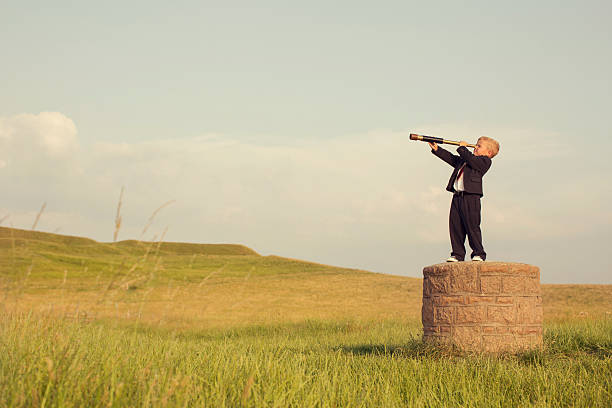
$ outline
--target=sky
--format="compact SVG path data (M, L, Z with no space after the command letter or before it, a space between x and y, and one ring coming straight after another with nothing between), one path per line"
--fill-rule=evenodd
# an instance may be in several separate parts
M411 132L473 142L482 134L499 140L501 148L484 180L481 224L487 259L539 265L543 283L612 283L612 182L610 113L612 109L612 3L605 1L431 1L342 1L241 1L3 2L0 17L0 225L31 229L42 205L47 203L35 229L112 242L119 196L124 188L121 208L122 224L117 239L161 239L184 242L245 244L258 252L384 273L419 277L424 266L441 262L449 256L448 216L451 194L444 190L452 169L430 153L428 144L408 140Z

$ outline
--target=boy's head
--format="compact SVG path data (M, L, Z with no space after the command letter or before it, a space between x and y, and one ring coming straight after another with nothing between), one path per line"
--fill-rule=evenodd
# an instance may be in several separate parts
M498 154L500 146L498 142L490 137L483 136L478 139L476 147L474 150L474 155L479 156L487 156L490 158L492 158Z

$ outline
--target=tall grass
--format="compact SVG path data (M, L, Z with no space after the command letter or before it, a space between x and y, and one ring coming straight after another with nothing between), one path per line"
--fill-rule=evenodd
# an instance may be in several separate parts
M544 287L545 322L545 350L497 356L460 353L448 348L436 348L421 341L420 306L421 280L352 270L275 257L264 257L243 246L127 241L105 244L86 239L0 227L0 407L145 406L289 406L304 407L403 406L450 407L563 406L612 407L612 285Z
M449 349L432 348L420 341L419 322L393 321L361 323L353 321L327 322L310 321L299 324L286 324L225 329L177 331L135 325L126 327L110 323L85 324L24 314L3 316L0 321L0 406L216 406L225 407L248 406L343 406L445 406L481 407L486 406L565 406L608 407L612 405L612 319L551 326L545 329L545 350L516 355L495 356L462 354Z

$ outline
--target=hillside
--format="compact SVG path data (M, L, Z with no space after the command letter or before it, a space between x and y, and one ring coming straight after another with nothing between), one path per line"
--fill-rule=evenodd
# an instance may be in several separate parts
M84 238L6 228L0 228L0 276L5 297L13 297L15 308L70 315L78 315L87 319L102 318L138 319L152 324L159 323L181 326L220 326L314 319L361 317L365 319L402 317L408 313L415 318L420 312L420 280L336 267L274 256L262 256L245 246L225 244L196 244L125 241L114 243L101 243Z
M360 320L420 320L422 279L389 275L325 265L274 256L262 256L242 245L220 244L197 244L131 241L100 243L90 239L0 227L0 289L7 309L28 310L87 319L113 319L185 327L234 326L333 319ZM612 285L543 285L544 309L546 321L609 315L612 311Z
M112 243L100 243L88 238L12 228L0 227L0 248L24 247L29 246L35 250L50 248L58 250L70 250L93 255L104 253L125 255L143 252L152 247L162 253L180 255L188 254L213 255L258 255L255 251L242 245L228 244L200 244L165 242L153 242L130 240L120 241Z

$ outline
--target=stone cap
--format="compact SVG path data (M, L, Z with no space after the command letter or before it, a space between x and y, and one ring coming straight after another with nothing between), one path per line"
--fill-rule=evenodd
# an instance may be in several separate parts
M520 275L525 277L540 278L540 271L539 267L532 265L523 263L495 261L477 262L469 261L467 262L447 262L430 265L423 268L423 275L442 275L455 272L471 272L475 271L479 272L481 276L492 275Z
M506 262L454 262L452 263L441 263L428 266L423 269L424 279L423 293L425 297L438 294L469 294L490 295L513 294L540 294L540 269L536 266L522 263Z

